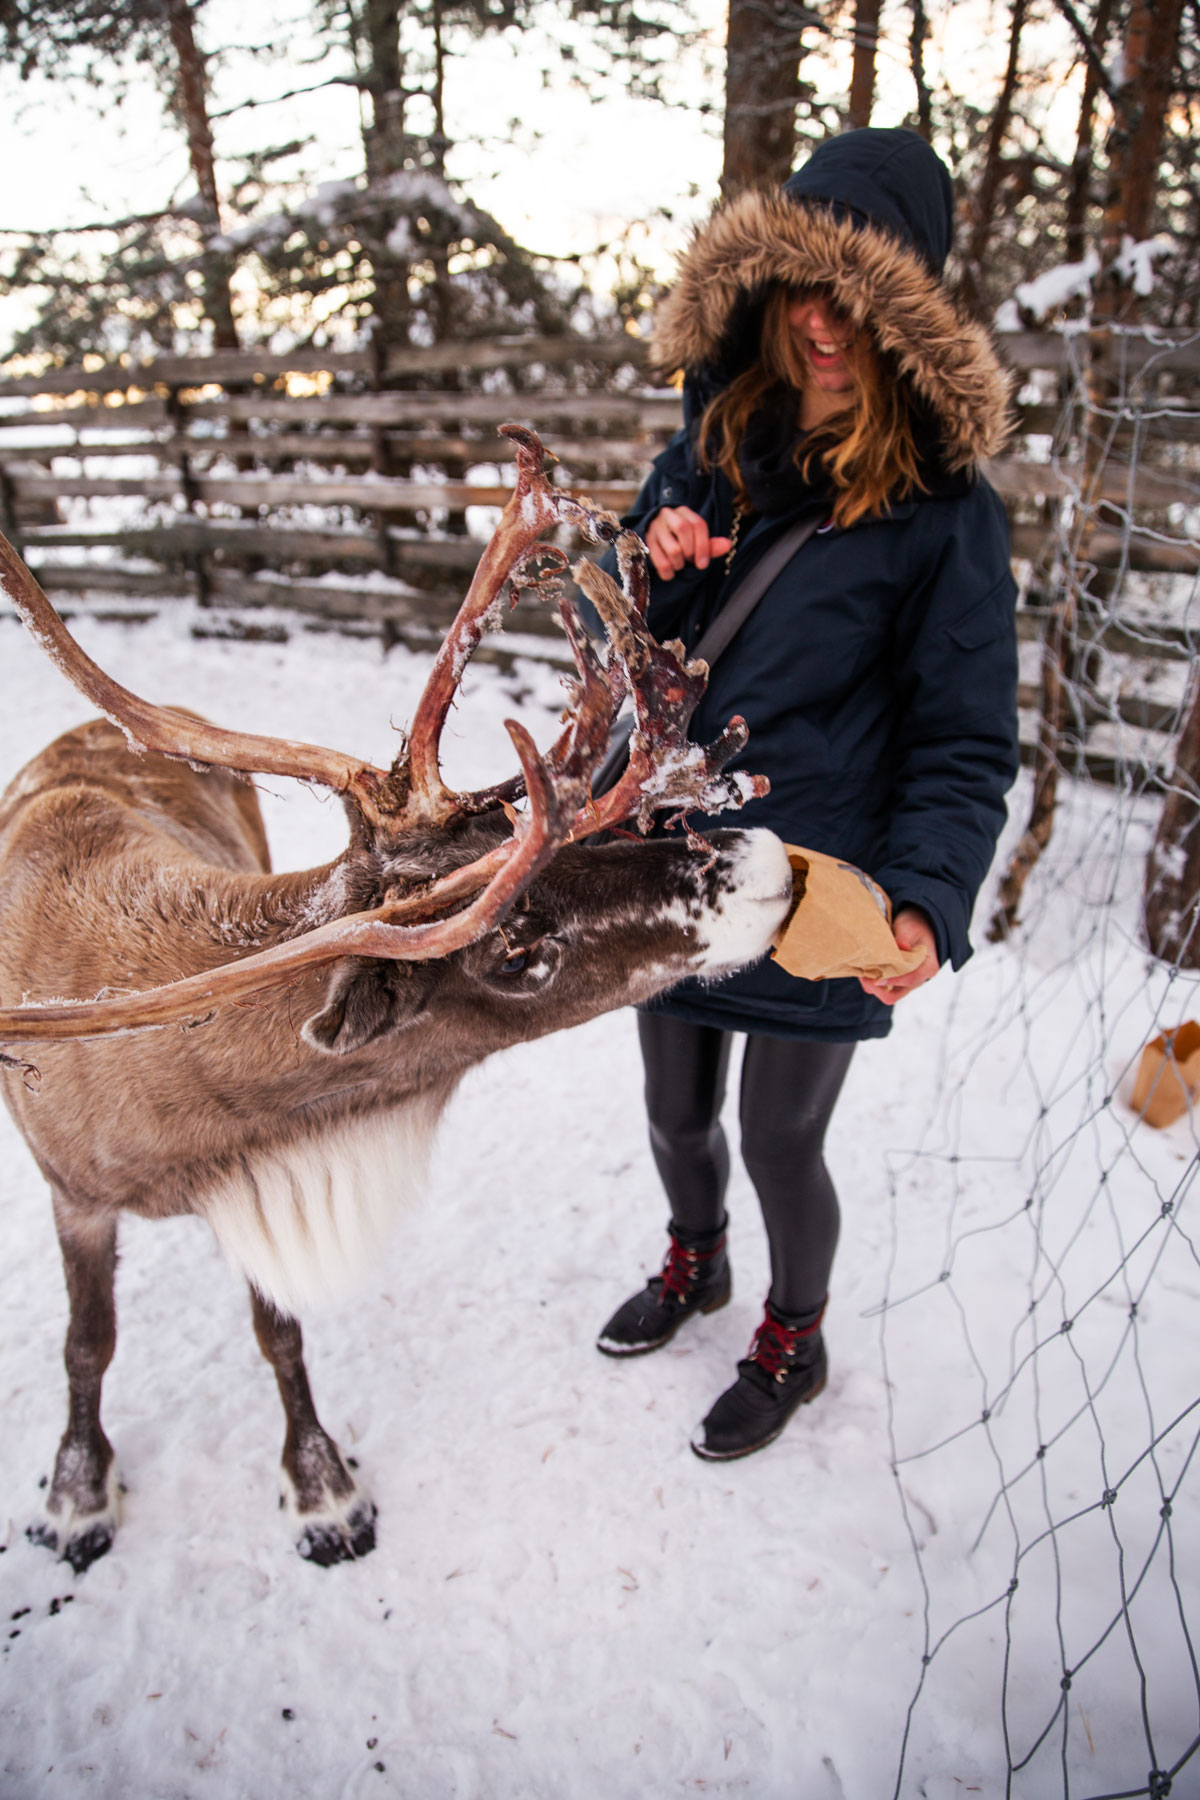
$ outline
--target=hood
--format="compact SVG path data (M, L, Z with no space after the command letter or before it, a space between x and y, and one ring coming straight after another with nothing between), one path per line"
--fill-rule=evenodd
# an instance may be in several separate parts
M697 233L680 262L678 279L658 309L652 345L653 362L665 372L683 371L723 386L751 360L757 340L760 298L769 284L825 288L857 328L868 328L937 426L944 463L951 472L971 468L1000 449L1009 429L1010 378L1000 365L985 329L960 313L939 279L953 231L950 180L944 166L925 142L910 131L864 128L828 141L775 193L746 192L719 209Z
M785 184L783 192L795 201L820 205L861 226L873 225L917 251L935 277L940 277L953 240L953 190L948 170L930 146L915 133L902 129L864 128L827 140Z

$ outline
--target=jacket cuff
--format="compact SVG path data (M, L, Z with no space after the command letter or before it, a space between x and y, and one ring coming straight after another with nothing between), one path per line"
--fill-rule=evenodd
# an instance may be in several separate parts
M948 883L932 877L923 877L906 870L897 870L893 875L885 868L873 873L873 877L889 896L894 915L905 906L917 907L928 917L934 934L939 964L949 963L957 971L974 954L968 936L970 909L961 890Z

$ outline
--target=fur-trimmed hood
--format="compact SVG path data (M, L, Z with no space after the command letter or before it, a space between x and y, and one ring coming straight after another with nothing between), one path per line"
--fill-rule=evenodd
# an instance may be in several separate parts
M938 158L915 133L866 129L831 140L777 193L746 192L718 210L682 256L677 282L658 308L652 347L653 362L665 372L707 377L711 392L728 382L749 360L757 340L761 296L770 284L824 289L857 328L866 327L936 421L945 465L949 471L972 469L1001 447L1009 428L1010 383L983 328L961 315L937 276L949 242L949 180Z

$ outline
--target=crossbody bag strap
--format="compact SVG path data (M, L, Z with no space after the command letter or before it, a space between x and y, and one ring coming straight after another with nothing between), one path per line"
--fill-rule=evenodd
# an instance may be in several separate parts
M798 550L823 522L823 515L814 512L784 533L766 552L736 587L725 605L690 653L689 660L702 659L711 667L726 648L765 592ZM595 793L604 793L620 776L628 762L630 738L634 721L632 712L623 712L610 728L609 749L593 779Z
M718 614L689 653L689 660L702 659L711 667L727 647L765 593L798 550L825 521L827 514L815 511L789 529L772 544L738 584Z

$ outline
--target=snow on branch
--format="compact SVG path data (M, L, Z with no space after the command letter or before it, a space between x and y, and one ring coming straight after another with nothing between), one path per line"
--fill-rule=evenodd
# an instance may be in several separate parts
M1100 269L1100 260L1096 252L1091 252L1081 262L1064 264L1046 271L1032 281L1018 284L1014 296L1016 305L1022 315L1041 321L1060 310L1074 297L1090 295L1093 281Z
M365 214L397 215L386 235L387 247L396 255L408 254L417 244L411 221L424 213L434 213L449 226L451 235L485 243L499 243L505 236L494 219L477 207L457 200L445 179L429 171L402 169L368 185L355 178L323 182L289 208L245 223L210 241L210 248L223 253L256 248L270 249L283 243L296 228L315 226L326 233L364 218Z
M1148 296L1153 292L1157 278L1154 265L1157 258L1171 255L1176 247L1173 239L1164 234L1151 239L1136 243L1130 236L1123 236L1121 250L1113 266L1122 282L1129 284L1138 296Z
M1082 261L1060 264L1029 281L1018 284L1011 298L1003 302L994 315L993 326L997 332L1015 332L1031 324L1044 323L1078 296L1089 300L1102 267L1099 255L1093 250ZM1138 243L1126 235L1121 250L1108 271L1140 297L1153 293L1158 278L1155 263L1176 251L1175 241L1164 234Z

